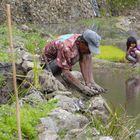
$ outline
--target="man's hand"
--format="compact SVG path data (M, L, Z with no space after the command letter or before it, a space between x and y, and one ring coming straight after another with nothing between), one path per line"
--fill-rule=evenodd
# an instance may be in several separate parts
M100 86L96 83L94 82L95 83L91 83L87 84L88 88L89 86L91 90L92 89L98 91L100 93L104 93L105 91L105 89Z
M84 86L84 88L82 92L87 95L90 96L98 95L99 93L100 92L96 90L87 86Z
M73 76L69 71L70 70L63 70L62 73L63 74L61 74L65 81L74 86L81 92L89 96L93 96L99 94L99 91L95 89L91 88L84 84Z

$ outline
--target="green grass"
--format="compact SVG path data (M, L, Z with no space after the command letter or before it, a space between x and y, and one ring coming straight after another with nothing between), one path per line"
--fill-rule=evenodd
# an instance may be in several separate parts
M45 45L47 43L47 39L46 39L42 37L40 32L38 30L27 32L21 31L21 30L17 28L17 25L13 25L12 27L13 35L13 39L15 36L19 36L28 41L24 42L25 43L25 47L27 48L29 52L33 52L37 53L37 51L42 49ZM0 45L5 46L3 47L7 49L8 48L7 46L9 45L8 30L6 25L4 24L5 25L0 25Z
M22 41L24 45L25 43L25 48L31 53L36 54L36 53L40 54L42 50L42 48L44 48L48 41L49 43L50 39L46 39L41 36L41 32L39 30L35 30L35 32L33 28L33 31L27 32L21 31L21 30L17 28L17 25L13 25L12 27L13 35L13 42L15 37L20 37L19 40L19 42L21 38L21 43ZM1 48L0 57L0 62L9 62L10 58L9 60L9 54L7 53L9 48L8 45L9 47L9 39L7 26L4 24L2 25L0 25L0 50ZM18 42L18 38L17 40Z
M0 62L9 62L9 57L8 53L5 53L5 51L1 50L0 55Z
M22 137L31 140L35 140L37 139L37 135L36 126L39 122L39 118L44 117L46 117L49 112L56 108L56 100L52 100L47 103L38 104L37 106L33 107L29 105L24 105L21 109L21 123ZM2 105L0 108L0 139L3 140L16 140L17 138L17 132L16 121L15 108L13 108L13 106L6 105Z
M127 140L131 139L132 140L131 137L134 138L134 134L136 129L136 121L139 117L140 116L135 117L135 118L131 116L128 116L127 113L124 108L120 107L116 107L118 108L111 109L111 113L106 122L103 121L101 117L102 116L96 115L96 117L89 113L88 115L91 120L88 125L84 128L85 132L88 128L92 127L96 128L100 135L105 136L111 136L116 140ZM94 136L93 132L92 134L91 132L91 136Z
M125 52L122 50L114 46L100 46L101 53L95 57L97 58L107 60L115 62L125 62Z
M0 25L0 45L5 46L9 45L8 44L8 33L7 29L5 25Z

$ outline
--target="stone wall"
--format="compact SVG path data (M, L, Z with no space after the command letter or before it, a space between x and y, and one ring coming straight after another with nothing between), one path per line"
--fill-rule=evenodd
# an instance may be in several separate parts
M5 6L6 8L6 3L11 4L12 12L12 16L14 21L19 23L23 22L22 23L26 22L41 23L45 24L48 23L61 23L65 21L74 21L83 18L89 18L93 17L93 11L91 3L91 0L0 0L0 23L5 21L6 17L6 13Z

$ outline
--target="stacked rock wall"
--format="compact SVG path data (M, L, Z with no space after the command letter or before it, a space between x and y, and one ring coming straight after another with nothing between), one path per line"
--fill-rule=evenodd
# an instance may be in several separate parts
M61 23L65 21L74 21L83 18L89 18L93 17L93 11L92 7L91 0L0 0L0 23L5 21L6 17L6 13L5 6L6 8L6 3L11 4L12 12L12 16L14 21L20 23L30 22L37 23L44 23L42 24L49 23Z

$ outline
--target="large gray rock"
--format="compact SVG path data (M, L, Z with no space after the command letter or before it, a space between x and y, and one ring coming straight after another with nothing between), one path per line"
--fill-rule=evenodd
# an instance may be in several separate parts
M77 136L80 135L81 136L82 131L83 133L83 129L73 129L69 131L65 137L65 140L76 140L77 139L78 140ZM81 137L80 140L82 140L82 138L85 139L85 137Z
M26 39L21 37L22 36L14 36L13 39L13 43L15 50L19 49L22 50L26 50L25 47L25 43L26 45L27 41Z
M50 131L54 133L58 133L57 134L65 130L68 131L72 129L79 129L83 127L88 123L88 119L85 116L77 114L72 114L72 113L67 111L60 108L58 108L53 111L53 112L48 115L50 116L46 118L42 118L40 119L41 123L38 127L38 130L40 134L40 136L44 134L45 132Z
M34 57L31 53L27 52L26 52L22 54L22 59L25 61L32 61L33 62L34 61Z
M113 137L109 136L100 136L100 133L95 129L97 128L88 128L88 127L84 129L75 129L68 131L68 132L65 137L64 140L114 140Z
M58 95L53 98L58 100L58 101L57 105L63 109L65 110L73 113L80 110L84 108L84 103L80 100L76 98L71 98L66 96L60 95Z
M27 73L26 79L24 85L25 87L29 87L30 85L34 85L35 87L35 81L34 79L36 75L37 77L35 78L39 78L36 80L38 80L38 84L37 87L38 85L37 89L38 88L44 93L48 93L60 90L61 91L66 91L65 87L51 74L53 73L51 73L46 70L39 70L40 69L38 69L35 74L33 70L32 70Z
M38 129L39 133L41 133L45 131L45 130L49 131L48 130L52 132L56 133L60 130L59 129L57 125L57 122L52 119L51 117L46 117L48 118L42 118L40 119L41 123L42 124L38 125Z
M106 121L108 117L108 110L106 109L109 109L105 106L107 105L105 101L102 96L94 96L96 97L92 97L89 101L89 105L88 108L87 112L88 110L93 116L97 116L96 115L101 117L104 122L106 122Z
M39 58L39 55L34 55L34 56L29 53L26 52L25 54L21 55L22 63L21 65L24 71L27 72L32 69L35 69L33 70L37 69L41 69Z
M95 128L91 129L93 128L88 128L88 127L84 129L74 129L69 131L65 137L65 140L87 140L85 139L90 140L94 139L95 136L99 135L99 133Z
M58 140L58 135L54 132L50 131L47 131L43 132L43 133L39 135L39 140Z
M34 68L34 63L30 61L23 61L22 65L23 71L27 72L32 69Z
M7 102L13 94L12 95L14 89L13 85L13 81L11 73L12 71L12 67L10 63L4 63L0 62L0 104L3 103L7 103ZM11 94L9 94L10 92Z
M69 91L56 91L52 92L48 94L45 95L46 100L47 99L50 99L58 95L59 97L59 95L62 96L72 95L73 94Z
M71 71L71 74L76 78L80 80L83 80L83 77L81 72L77 71Z
M20 100L20 104L21 106L25 103L27 103L31 105L35 105L44 101L46 102L44 99L43 94L39 91L37 89L31 88L33 89L30 89L25 97Z
M49 116L53 119L56 120L57 124L59 127L59 129L65 129L70 130L76 128L81 128L87 124L88 122L88 120L85 116L77 114L72 114L72 113L62 109L58 108L59 109L55 109Z

